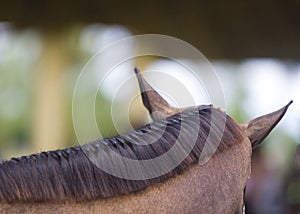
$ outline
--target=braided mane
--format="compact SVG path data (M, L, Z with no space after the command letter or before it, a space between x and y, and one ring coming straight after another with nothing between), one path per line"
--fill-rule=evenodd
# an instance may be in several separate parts
M197 163L205 145L215 142L206 141L210 132L213 141L221 141L216 150L221 151L233 145L241 142L243 138L242 131L231 118L224 113L216 109L212 108L195 107L195 109L187 110L162 120L156 121L132 132L109 138L94 141L81 147L78 146L61 150L50 151L17 158L13 158L0 164L0 201L14 202L17 201L62 201L71 200L80 201L111 197L126 194L144 189L149 186L158 182L162 182L176 174L181 173L191 165ZM96 166L88 157L92 154L96 157L109 157L112 152L119 154L129 159L138 160L146 160L155 158L169 151L176 142L182 147L185 153L185 144L195 137L195 143L191 148L185 159L173 169L165 174L155 178L140 180L133 180L121 178L108 173ZM223 119L225 123L224 131L219 121ZM111 159L107 158L105 163L111 164ZM148 144L150 140L152 143Z

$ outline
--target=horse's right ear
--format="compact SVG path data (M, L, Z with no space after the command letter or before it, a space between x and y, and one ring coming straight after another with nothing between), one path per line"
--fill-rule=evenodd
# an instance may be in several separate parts
M288 108L292 103L294 101L290 101L287 105L280 109L272 113L265 115L262 116L252 120L244 124L242 124L242 127L252 144L252 148L254 148L259 145L272 130L282 118L286 112Z
M166 118L179 112L183 110L182 109L173 107L167 103L167 102L158 92L154 90L146 80L142 77L141 73L138 68L135 68L134 70L136 74L138 81L141 93L142 99L144 105L148 110L150 114L153 121Z

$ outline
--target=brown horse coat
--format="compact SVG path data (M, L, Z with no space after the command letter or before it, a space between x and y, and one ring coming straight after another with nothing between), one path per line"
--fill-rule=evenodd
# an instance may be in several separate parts
M178 126L185 135L180 142L182 146L189 143L189 134L199 136L195 145L185 160L170 172L161 177L139 181L130 181L111 176L95 167L82 153L81 148L75 147L70 149L53 151L10 160L0 164L0 213L155 213L242 213L243 208L243 192L251 172L251 159L252 147L258 145L281 119L290 104L275 112L255 119L243 125L239 125L223 112L211 106L202 106L180 109L169 106L163 99L141 76L138 70L136 70L142 93L143 103L149 111L154 121L151 131L146 128L139 129L133 133L126 134L98 142L91 142L91 146L105 143L112 149L130 158L144 159L152 158L166 151L175 144ZM150 151L150 145L144 146L132 144L131 140L138 140L137 134L150 132L149 136L155 135L155 130L164 121L168 126L164 136L153 144ZM215 142L206 142L208 130L214 133L214 139L219 139L220 143L212 157L205 163L201 165L197 164L204 145ZM193 131L193 113L200 117L201 125L200 133ZM219 124L210 119L215 115L219 121L225 118L225 130L221 129ZM122 146L113 143L123 141ZM130 155L124 151L131 151Z

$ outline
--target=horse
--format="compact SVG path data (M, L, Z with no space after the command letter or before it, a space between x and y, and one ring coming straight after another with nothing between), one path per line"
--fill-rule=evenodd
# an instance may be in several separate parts
M150 113L153 122L133 131L115 136L94 141L82 146L78 146L19 157L4 161L0 165L0 213L7 213L178 213L243 213L244 208L244 191L251 174L251 158L252 150L259 145L283 117L292 101L282 108L272 113L257 118L243 124L239 124L222 110L212 105L203 105L184 108L177 108L170 105L142 76L141 72L136 67L135 71L140 89L143 103ZM149 168L148 161L158 157L164 157ZM136 161L137 165L133 168L129 166L128 161ZM118 155L125 158L120 161L114 161ZM172 148L175 152L171 153Z

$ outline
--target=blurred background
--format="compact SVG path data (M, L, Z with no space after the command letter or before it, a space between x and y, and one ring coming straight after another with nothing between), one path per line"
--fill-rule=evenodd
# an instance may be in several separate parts
M275 110L286 104L292 99L293 103L280 125L271 133L262 146L254 150L252 176L248 183L246 194L247 209L248 213L300 213L300 150L296 148L300 140L300 30L299 1L239 1L233 0L215 3L211 1L112 1L102 2L94 0L88 1L56 1L16 0L1 3L0 14L0 157L4 159L46 150L78 145L72 122L72 94L78 77L85 64L95 54L110 43L129 36L148 33L163 34L173 36L183 40L198 48L210 61L219 77L223 89L226 102L226 112L241 123L258 116ZM112 78L112 82L99 91L95 102L97 122L105 138L117 133L110 114L114 94L111 92L118 82L132 74L132 70L136 63L125 64ZM125 124L122 130L126 131L128 124L122 121L129 117L131 126L135 128L148 122L147 114L139 99L134 99L129 109L122 109L122 103L125 98L116 98L120 120L119 124ZM181 80L180 72L162 59L153 59L143 58L137 64L142 70L162 68L176 73L175 78ZM137 93L137 84L128 88L123 97L130 97ZM116 54L130 52L132 47L128 46L126 49L116 50ZM175 83L169 83L170 88Z

